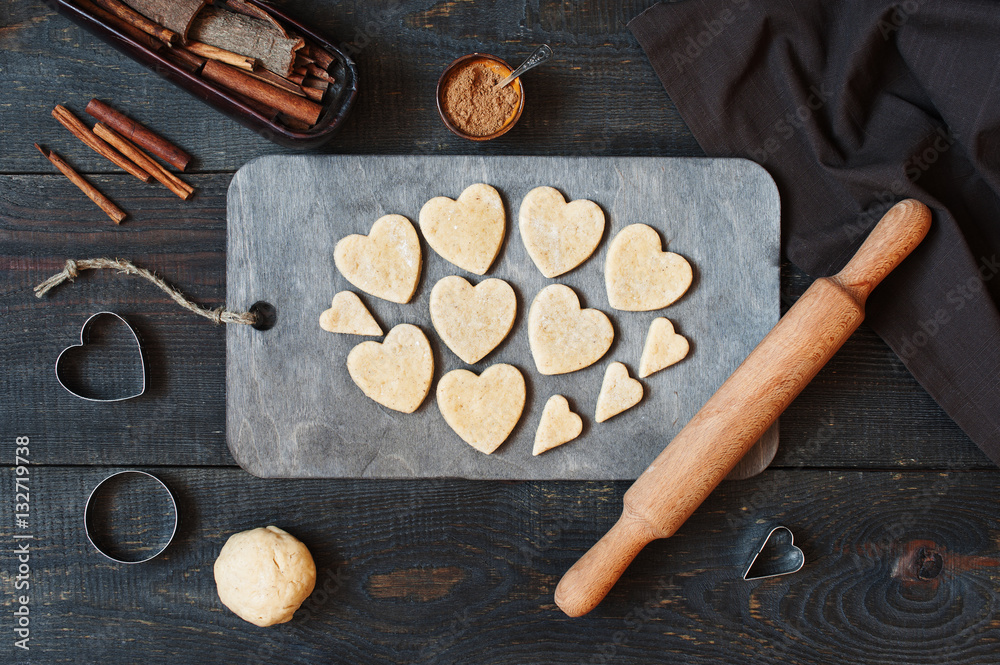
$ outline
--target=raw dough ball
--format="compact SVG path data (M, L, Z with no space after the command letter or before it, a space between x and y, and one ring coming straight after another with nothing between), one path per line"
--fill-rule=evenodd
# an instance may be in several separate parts
M229 609L246 621L264 627L289 621L295 612L314 589L316 578L315 564L306 546L288 533L273 525L233 534L223 547L214 565L214 574L220 599Z

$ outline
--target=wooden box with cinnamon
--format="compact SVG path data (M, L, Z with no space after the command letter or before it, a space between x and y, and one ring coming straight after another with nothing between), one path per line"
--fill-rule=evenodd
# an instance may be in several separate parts
M283 12L259 0L225 0L212 3L207 0L53 0L58 11L185 90L268 139L287 147L303 149L318 147L332 138L345 120L357 96L357 70L354 61L334 45Z

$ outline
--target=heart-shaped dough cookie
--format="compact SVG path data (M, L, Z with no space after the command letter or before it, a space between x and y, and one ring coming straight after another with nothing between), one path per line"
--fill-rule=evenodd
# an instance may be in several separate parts
M581 417L570 409L567 399L560 395L553 395L546 403L536 432L532 454L536 456L551 449L573 440L581 434L583 426Z
M689 343L686 338L675 332L673 325L668 319L659 316L651 324L646 339L639 366L639 378L645 378L654 373L678 362L686 356L689 350Z
M526 386L521 372L513 366L505 364L495 364L478 376L469 370L459 369L447 373L439 381L436 394L438 406L447 424L466 442L480 452L491 454L504 442L520 419L526 399Z
M648 311L663 308L674 302L685 293L692 283L693 271L688 261L678 254L662 251L660 237L654 229L644 224L633 224L622 229L611 242L606 259L605 278L609 302L615 309L627 311Z
M405 216L392 214L381 217L373 225L368 236L355 234L342 238L337 244L334 251L335 264L340 272L351 284L372 295L396 303L408 303L417 288L422 265L419 239L411 222Z
M371 341L362 342L353 348L347 357L347 367L352 380L359 386L366 396L388 408L405 413L411 413L417 409L428 394L433 377L434 367L433 353L427 338L418 327L408 324L399 324L390 330L382 343Z
M497 190L487 184L475 184L466 188L456 201L444 196L436 197L424 204L419 214L419 225L424 237L431 248L446 260L463 269L478 275L485 274L499 253L505 234L505 213L502 200Z
M537 369L542 375L552 375L568 373L587 367L601 358L610 347L614 338L614 330L610 321L604 313L595 309L582 310L576 293L568 286L556 284L545 288L537 294L529 310L528 325L529 343Z
M475 364L497 347L510 331L514 323L517 308L515 293L508 283L499 279L487 279L474 287L464 278L457 276L449 276L438 281L431 291L429 306L433 326L444 342L460 359L469 364Z
M568 203L560 192L550 187L539 187L530 191L522 201L519 212L519 227L523 243L531 259L545 277L552 278L570 271L587 259L597 247L603 235L606 217L600 207L592 201L581 199Z
M607 369L602 384L596 407L595 420L600 423L631 408L640 402L643 396L643 387L640 382L630 377L626 366L619 362L612 362Z
M383 331L365 305L355 293L348 291L343 291L336 294L332 302L332 306L320 315L320 328L329 332L368 336L383 336Z

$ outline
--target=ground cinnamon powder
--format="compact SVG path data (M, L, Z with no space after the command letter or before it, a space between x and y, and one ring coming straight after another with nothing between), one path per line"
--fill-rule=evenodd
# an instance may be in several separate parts
M452 74L446 82L442 99L443 110L453 125L465 133L474 136L486 136L498 132L515 110L519 102L519 96L514 83L498 91L493 90L494 85L501 80L500 74L481 62L473 61Z

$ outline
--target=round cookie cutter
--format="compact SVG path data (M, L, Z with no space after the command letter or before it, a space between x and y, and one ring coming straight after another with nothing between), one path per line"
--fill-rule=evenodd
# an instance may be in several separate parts
M147 472L136 470L125 470L111 474L99 482L93 489L87 499L84 512L84 526L87 539L96 550L107 558L115 562L125 564L136 564L148 562L163 553L174 539L177 531L179 514L175 497L165 483L157 477ZM142 559L120 558L111 553L107 547L103 547L99 544L100 538L95 538L91 530L91 522L95 496L97 496L102 487L114 479L129 475L134 475L149 478L160 486L154 490L162 489L169 499L173 514L173 525L169 536L159 549Z

